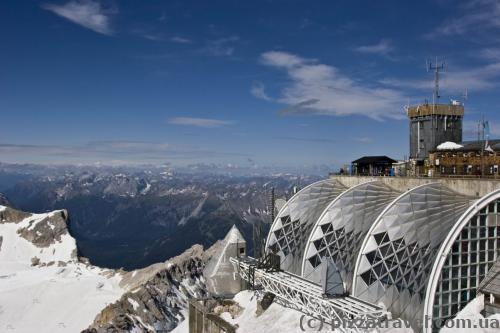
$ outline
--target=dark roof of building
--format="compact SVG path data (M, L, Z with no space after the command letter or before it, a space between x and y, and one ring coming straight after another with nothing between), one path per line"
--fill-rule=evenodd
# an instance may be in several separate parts
M483 280L481 282L478 289L483 293L498 295L500 295L500 256L490 269Z
M474 140L476 141L467 141L460 143L463 147L458 150L465 151L478 151L485 147L485 141L480 141ZM493 150L500 150L500 140L490 140L489 139L488 144Z
M382 163L389 164L396 163L397 161L384 155L385 156L365 156L353 161L352 160L352 164L369 164Z

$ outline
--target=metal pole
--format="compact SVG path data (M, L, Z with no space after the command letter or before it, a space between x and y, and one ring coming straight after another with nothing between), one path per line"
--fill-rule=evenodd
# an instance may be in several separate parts
M484 121L484 115L482 115L481 120L482 137L481 146L481 177L484 177L484 161L483 161L485 140L484 129L485 126Z

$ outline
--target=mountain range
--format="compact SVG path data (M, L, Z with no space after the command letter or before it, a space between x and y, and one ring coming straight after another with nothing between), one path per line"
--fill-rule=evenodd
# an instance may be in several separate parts
M249 253L253 253L253 238L255 230L261 230L261 238L267 233L271 220L271 193L274 188L275 198L289 198L293 193L293 189L315 181L317 176L299 176L291 174L241 175L201 172L182 172L169 167L136 168L41 166L0 164L0 192L4 193L13 206L22 210L42 213L65 208L72 213L69 225L72 234L78 242L81 255L100 267L133 269L145 267L178 255L194 244L209 246L223 237L232 225L236 225L248 241Z

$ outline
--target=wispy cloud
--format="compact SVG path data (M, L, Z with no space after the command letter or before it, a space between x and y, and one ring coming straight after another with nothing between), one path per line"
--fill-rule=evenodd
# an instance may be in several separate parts
M277 136L273 138L275 139L289 141L298 141L305 142L324 143L338 143L338 141L336 140L324 138L308 138L304 137L286 136Z
M232 56L235 50L234 42L239 41L239 37L234 35L232 36L222 38L214 39L207 41L205 48L202 50L206 53L213 56Z
M271 99L267 94L265 91L265 87L263 83L259 82L254 82L250 90L251 93L254 97L268 101L272 100Z
M170 41L175 43L184 44L191 44L192 42L192 40L182 37L178 36L174 36L170 38Z
M88 0L72 0L62 5L50 4L43 4L42 8L52 12L72 22L99 33L106 35L113 35L113 30L111 29L110 14L115 11L108 11L104 9L98 1Z
M424 36L428 38L435 38L454 35L462 35L471 32L478 32L485 29L500 28L500 3L496 0L471 0L469 1L460 2L458 5L459 14L454 15L454 17L446 20L431 32Z
M458 94L466 90L477 91L494 88L498 85L500 78L500 61L476 67L465 69L457 69L449 68L447 72L443 74L440 81L442 90L449 93ZM420 80L400 79L390 78L381 80L382 83L391 86L421 90L432 91L434 84L432 78L430 78Z
M373 141L373 139L369 137L357 137L353 139L355 142L364 143L372 143Z
M392 43L389 39L381 39L377 44L360 46L355 48L354 50L360 53L370 54L374 54L378 55L385 56L389 55L393 50L394 52L394 47Z
M192 126L208 128L212 128L226 126L234 123L231 121L215 119L204 118L182 117L169 118L168 123L170 124L177 125Z
M285 71L290 81L276 100L287 105L282 114L307 114L340 116L355 115L367 116L374 119L393 118L404 118L401 106L405 101L405 97L399 90L377 87L358 81L343 74L335 67L323 64L313 59L306 59L288 52L271 51L261 55L261 62L268 66Z
M153 41L162 41L164 40L163 36L159 35L160 34L143 33L141 36L146 39Z
M475 55L480 57L480 58L492 61L499 61L500 63L500 48L486 48L479 50L475 50Z
M306 18L303 18L300 23L299 27L300 29L304 29L312 25L313 23L310 19Z
M465 120L463 123L463 130L464 136L468 139L476 139L477 141L478 131L478 121L469 120ZM493 121L489 120L490 134L490 139L495 139L500 138L500 123Z
M80 145L33 145L0 143L0 153L3 161L20 162L38 162L54 164L61 163L93 163L97 162L114 163L118 161L122 164L163 163L169 160L199 160L213 157L242 156L250 156L247 154L211 151L189 146L180 146L167 143L158 142L136 141L97 141L85 143Z

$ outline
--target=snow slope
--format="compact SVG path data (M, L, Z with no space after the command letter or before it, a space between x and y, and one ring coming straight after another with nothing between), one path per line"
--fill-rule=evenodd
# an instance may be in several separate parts
M292 309L288 309L274 303L263 313L259 316L256 315L257 305L257 300L252 291L242 291L233 298L244 310L233 319L228 312L220 314L222 318L233 325L238 325L238 333L273 332L288 332L293 333L303 332L300 328L300 321L301 313ZM184 319L171 333L185 333L189 332L188 321Z
M44 214L23 214L19 220L6 220L4 213L9 210L16 215L14 210L0 206L0 332L79 332L88 327L98 312L109 303L116 301L125 292L119 285L121 277L113 272L79 262L76 253L76 242L65 229L47 246L35 245L45 230L56 230L56 225L67 221L61 221L61 211Z
M320 325L318 321L312 321L309 326L306 321L311 318L305 316L306 320L302 320L302 328L301 325L301 319L304 315L300 312L289 308L286 308L274 301L264 312L257 316L258 309L257 298L253 291L246 290L239 293L234 297L234 301L243 308L241 313L233 316L229 312L225 312L220 315L222 319L237 327L237 333L274 332L299 333L302 332L332 332L330 327L326 325L320 329ZM414 333L411 328L406 329L402 328L393 328L391 329L370 330L365 333ZM188 321L184 319L171 333L189 333Z
M445 327L440 330L440 333L461 333L459 332L468 333L496 333L500 332L500 329L492 323L486 324L486 320L495 320L500 323L500 315L494 315L489 317L485 319L481 312L484 308L484 295L480 295L470 302L459 312L455 318L455 320L460 319L470 320L472 324L472 328L454 327L449 328Z

